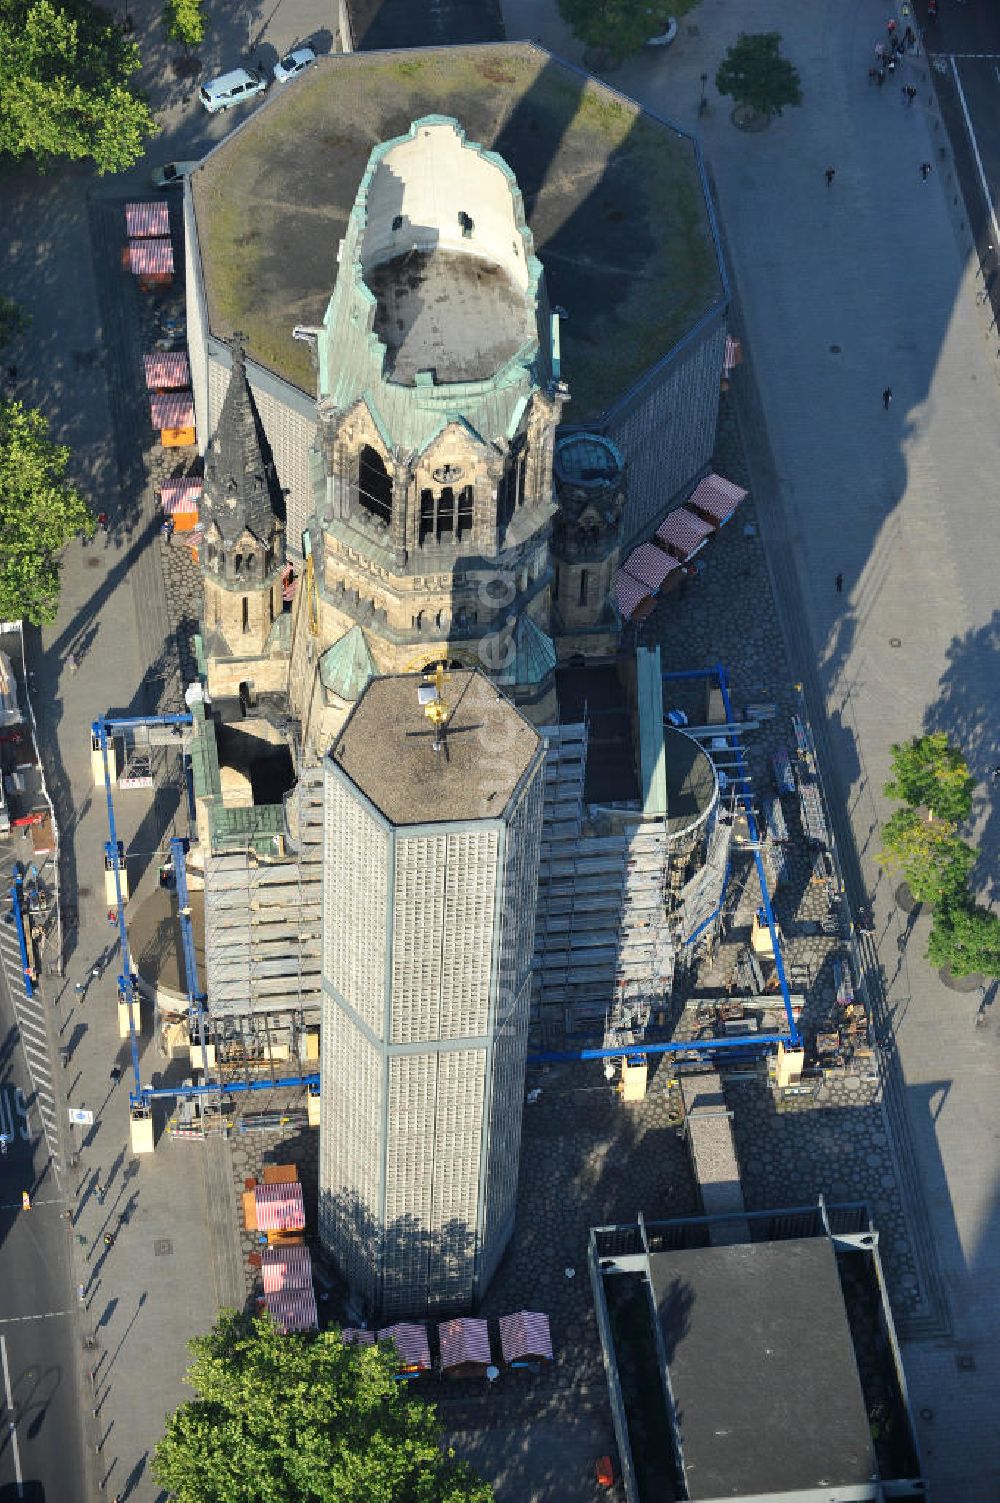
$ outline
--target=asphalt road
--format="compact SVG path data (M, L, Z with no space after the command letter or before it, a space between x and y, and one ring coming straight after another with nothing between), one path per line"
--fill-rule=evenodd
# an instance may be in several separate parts
M38 1114L27 1106L32 1092L5 984L0 978L0 1131L14 1140L0 1156L0 1406L0 1503L86 1503L86 1490L78 1370L79 1317L70 1261L70 1232L60 1213L64 1207L51 1168ZM32 1195L31 1210L23 1211L21 1197L26 1188Z

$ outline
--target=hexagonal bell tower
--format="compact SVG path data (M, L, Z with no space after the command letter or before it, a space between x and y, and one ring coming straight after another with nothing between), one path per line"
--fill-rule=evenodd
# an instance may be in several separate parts
M552 372L552 318L517 182L500 156L468 141L456 120L431 115L372 152L340 249L338 278L318 341L318 436L312 459L316 509L311 535L310 589L301 593L293 650L292 697L318 750L336 729L337 714L307 715L319 656L360 625L377 673L407 672L441 658L481 665L512 688L519 705L537 723L554 714L553 651L524 652L524 620L547 639L551 606L548 546L553 509L552 457L555 430L567 392ZM538 681L512 684L528 666Z
M242 341L234 340L232 371L217 429L206 454L202 511L204 530L201 563L204 588L204 640L210 695L234 694L241 683L251 682L257 690L282 690L287 679L287 645L282 646L282 573L285 557L282 496L246 375Z

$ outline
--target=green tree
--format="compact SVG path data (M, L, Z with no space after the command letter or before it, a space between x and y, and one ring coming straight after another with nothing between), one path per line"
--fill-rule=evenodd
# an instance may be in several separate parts
M168 36L173 40L179 41L189 48L200 44L204 38L206 27L205 17L202 10L202 0L168 0L164 13Z
M799 74L793 65L780 55L781 35L775 32L756 34L741 33L736 43L729 48L717 71L715 82L720 94L734 98L737 104L747 107L757 116L781 115L785 106L801 104L802 98Z
M16 337L30 325L30 316L24 313L17 303L0 294L0 351Z
M943 904L935 910L926 957L938 968L947 968L956 978L978 973L991 977L1000 977L1000 917L984 907L969 901Z
M100 174L122 170L137 162L155 125L146 102L131 92L127 80L139 68L139 50L105 12L81 0L0 0L0 151L16 159L32 156L43 169L56 157L93 160Z
M397 1363L391 1349L345 1346L337 1330L315 1335L282 1335L267 1315L252 1319L224 1310L212 1332L191 1342L194 1359L186 1378L197 1396L174 1411L154 1455L153 1475L177 1503L402 1503L491 1503L492 1490L440 1447L440 1429L434 1409L392 1379Z
M663 0L660 4L653 0L558 0L558 7L563 19L586 46L605 51L612 62L620 62L643 46L649 39L663 31L669 17L679 18L689 11L698 0Z
M934 904L959 901L965 893L969 876L976 859L976 851L954 834L954 827L943 821L928 819L916 809L905 808L896 810L887 822L883 834L883 850L880 858L886 866L901 870L916 901Z
M24 618L36 626L54 621L59 597L61 554L67 542L78 532L93 533L94 523L83 496L64 478L70 450L51 441L45 416L16 402L0 402L0 619Z
M885 785L884 791L887 796L914 807L925 806L934 817L956 825L969 816L971 809L974 780L962 755L950 745L946 734L942 732L913 738L908 742L892 744L892 777Z

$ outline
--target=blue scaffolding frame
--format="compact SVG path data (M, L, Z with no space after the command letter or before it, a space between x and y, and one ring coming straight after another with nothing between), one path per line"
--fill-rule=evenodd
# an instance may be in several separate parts
M93 722L92 733L102 754L109 837L104 849L114 875L117 921L120 937L122 966L118 982L119 999L127 1006L134 1089L130 1094L130 1108L145 1115L155 1099L200 1098L213 1094L235 1095L285 1087L319 1086L319 1074L274 1077L259 1081L209 1082L207 1066L205 1083L197 1086L174 1085L161 1087L143 1086L141 1082L135 1012L138 996L138 980L129 950L119 862L119 843L115 818L110 760L111 741L116 732L194 724L191 712L141 717L104 717ZM206 1062L205 994L199 987L186 872L187 839L172 836L170 848L176 880L189 1019L197 1027L203 1066ZM18 892L15 896L15 917L30 996L30 982Z
M589 1060L669 1054L709 1055L737 1049L745 1055L767 1052L773 1046L798 1047L801 1038L794 1014L772 902L760 850L760 836L750 796L751 780L741 740L732 727L735 723L727 673L723 664L718 663L708 668L662 672L663 682L689 681L716 677L725 709L727 725L718 729L736 760L738 775L733 779L746 819L762 896L762 905L773 949L779 986L787 1024L787 1032L729 1037L711 1040L676 1040L559 1051L529 1052L528 1063L567 1063ZM692 943L721 909L721 900L715 912L684 941L686 945ZM723 884L723 898L729 875L728 862Z

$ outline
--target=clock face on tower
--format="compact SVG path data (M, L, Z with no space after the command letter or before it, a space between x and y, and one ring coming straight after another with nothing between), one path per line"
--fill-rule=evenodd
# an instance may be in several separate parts
M452 484L461 479L464 473L461 466L447 464L432 471L432 477L438 484Z

